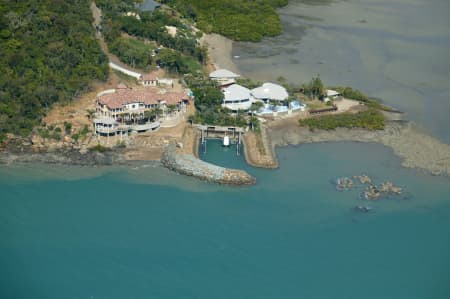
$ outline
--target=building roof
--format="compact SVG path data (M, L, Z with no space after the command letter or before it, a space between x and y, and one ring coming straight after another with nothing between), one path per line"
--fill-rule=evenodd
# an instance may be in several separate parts
M288 98L289 95L284 87L280 85L272 83L265 83L261 86L253 89L251 92L254 97L258 99L268 99L282 101Z
M141 80L144 81L154 81L158 79L157 74L154 72L150 73L144 74L141 75Z
M247 99L250 99L251 96L250 91L248 88L242 86L237 84L234 84L230 86L223 89L224 97L224 102L235 101Z
M328 97L333 96L339 96L340 94L340 93L334 90L331 90L327 89L326 92Z
M161 6L161 4L153 0L147 0L145 1L139 5L140 10L143 11L152 11Z
M216 78L236 78L241 76L239 75L234 73L228 70L224 69L219 69L214 71L209 74L209 77L213 79Z
M103 105L105 105L110 109L115 109L120 108L124 105L132 103L142 103L146 105L150 105L157 104L163 101L167 104L177 104L181 102L186 99L189 99L189 97L183 93L171 92L160 94L152 90L144 89L120 89L113 93L108 93L97 97L98 102Z
M121 83L118 84L116 88L117 89L128 89L127 85L125 85L125 84L121 82Z

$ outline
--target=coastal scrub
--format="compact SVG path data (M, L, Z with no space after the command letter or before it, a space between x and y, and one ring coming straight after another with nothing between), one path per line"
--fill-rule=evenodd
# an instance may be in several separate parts
M368 110L356 113L344 113L340 114L324 115L306 119L299 119L299 126L308 126L312 130L317 129L328 130L332 130L340 127L349 128L363 128L369 130L380 130L384 129L385 125L385 119L382 113L378 110L372 108L368 109Z
M25 136L31 133L33 127L40 124L43 117L54 102L68 102L88 91L93 80L106 80L108 73L108 61L96 40L92 23L92 15L89 9L90 0L72 1L30 0L26 1L1 1L0 6L0 72L0 141L8 132Z
M169 5L177 10L184 16L192 19L196 21L199 28L207 33L217 33L238 41L260 41L263 37L280 35L282 31L282 27L280 19L275 9L289 4L287 0L262 0L258 1L224 0L165 0L161 2Z

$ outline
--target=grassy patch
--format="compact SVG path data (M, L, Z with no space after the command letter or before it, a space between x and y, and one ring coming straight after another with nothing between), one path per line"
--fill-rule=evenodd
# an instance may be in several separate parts
M362 128L370 130L380 130L384 129L385 123L385 119L382 113L378 110L371 108L371 109L354 114L350 113L337 114L331 115L324 115L307 119L300 119L299 122L300 126L308 126L312 130L316 129L331 130L341 127L348 128Z
M325 103L319 100L315 99L316 100L304 100L304 102L307 106L309 111L310 110L315 110L327 108L331 107L329 106Z

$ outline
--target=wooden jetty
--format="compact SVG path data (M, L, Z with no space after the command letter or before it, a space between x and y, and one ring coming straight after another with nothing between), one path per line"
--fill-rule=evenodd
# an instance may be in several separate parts
M242 136L245 132L245 129L241 127L227 126L203 125L196 125L197 129L201 131L201 143L204 147L204 152L206 152L206 138L222 138L228 136L230 140L233 140L237 145L237 155L241 154L240 153L240 146L242 142Z

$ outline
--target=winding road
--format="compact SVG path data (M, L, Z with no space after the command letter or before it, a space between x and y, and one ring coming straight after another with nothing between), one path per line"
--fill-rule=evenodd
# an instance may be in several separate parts
M110 68L121 72L129 76L139 79L141 75L141 73L131 69L126 65L121 62L116 56L110 53L104 39L100 29L101 27L102 13L100 9L96 6L95 2L91 2L91 6L90 6L93 16L94 20L93 25L96 31L96 36L103 51L107 56L109 60L109 66Z

